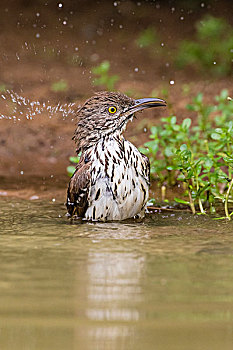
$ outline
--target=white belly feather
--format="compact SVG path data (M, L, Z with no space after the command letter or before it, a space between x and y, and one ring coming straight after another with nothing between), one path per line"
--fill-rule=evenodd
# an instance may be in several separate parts
M122 146L113 137L104 143L104 150L102 142L98 144L91 154L92 165L91 170L91 184L88 199L89 204L85 215L85 219L90 220L99 220L103 221L110 220L122 220L133 217L137 215L144 216L144 210L149 194L149 181L148 174L146 170L147 166L143 157L134 145L127 141L123 141L124 149L122 153Z

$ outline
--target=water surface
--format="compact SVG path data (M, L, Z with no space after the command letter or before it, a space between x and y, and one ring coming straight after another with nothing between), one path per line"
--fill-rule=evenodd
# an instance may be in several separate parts
M188 213L172 212L164 212L150 216L142 223L129 222L125 223L87 223L71 225L66 218L64 205L46 201L33 201L10 199L0 200L0 329L1 349L7 350L36 349L80 349L129 350L154 349L163 350L232 349L233 338L233 226L231 222L215 221L207 217L193 216Z

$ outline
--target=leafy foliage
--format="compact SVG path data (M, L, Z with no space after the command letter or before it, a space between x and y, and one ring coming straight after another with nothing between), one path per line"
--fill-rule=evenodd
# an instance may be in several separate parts
M96 76L98 76L93 80L93 84L97 86L101 86L108 90L108 91L112 91L115 90L115 85L118 80L119 80L119 76L117 75L109 75L110 66L110 62L106 60L101 63L100 64L100 65L93 68L92 69L92 73Z
M194 66L197 70L210 73L216 75L230 75L232 70L233 46L233 28L222 18L218 18L208 15L196 24L196 35L195 40L185 40L180 43L175 61L178 67L190 66Z
M162 119L163 124L159 126L153 126L151 129L150 141L145 143L141 151L149 156L151 163L151 171L153 178L158 180L161 185L173 185L178 184L182 185L183 191L182 198L175 198L176 202L189 204L194 214L198 208L202 214L209 208L210 212L214 212L219 201L224 203L226 217L230 218L228 211L228 203L232 201L233 169L233 101L227 99L228 94L228 90L223 90L219 96L216 96L216 105L205 105L203 101L203 95L199 94L193 99L193 103L187 106L188 109L197 112L197 125L193 125L190 118L184 119L181 124L177 123L176 116L170 116Z

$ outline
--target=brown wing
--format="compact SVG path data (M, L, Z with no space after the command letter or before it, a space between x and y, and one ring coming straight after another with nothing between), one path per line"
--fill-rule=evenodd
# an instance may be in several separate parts
M67 200L66 205L68 212L71 216L76 215L79 217L83 217L84 216L88 206L88 195L90 186L91 176L90 172L90 168L91 162L85 162L84 158L82 157L77 167L75 172L71 178L69 184L67 192Z

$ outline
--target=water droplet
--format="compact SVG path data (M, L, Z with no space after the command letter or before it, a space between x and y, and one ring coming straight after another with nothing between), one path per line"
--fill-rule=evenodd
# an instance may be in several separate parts
M63 3L58 3L58 7L61 8L63 7Z
M54 198L53 197L52 202L55 202L57 200Z
M39 11L37 14L36 12L36 16L39 17L40 15Z
M164 45L164 43L161 43L162 48Z
M180 20L184 20L184 16L182 16L181 15Z
M117 2L116 0L113 4L115 7L119 4Z
M15 92L10 90L6 90L6 92L0 96L3 100L8 101L14 104L12 112L14 115L6 115L0 114L0 119L7 119L16 121L16 120L20 121L20 118L15 117L15 114L21 116L21 119L25 119L32 120L34 116L42 113L43 112L47 112L49 119L55 114L61 114L63 118L75 115L75 111L73 107L75 103L62 104L58 103L58 104L54 106L48 105L49 101L41 103L38 101L31 101L24 97L19 95Z
M216 65L216 61L214 61L213 64Z
M174 80L170 80L169 84L170 82L170 85L174 85L175 83L175 81Z
M32 200L36 200L39 199L39 196L35 195L33 195L28 199Z
M38 32L36 35L36 38L40 38L40 34Z
M136 66L134 69L135 72L138 72L139 70L138 66L137 68Z
M200 7L201 6L203 9L205 7L205 3L201 3Z
M22 171L21 169L20 174L23 175L24 173L23 169Z
M63 25L66 25L67 23L68 22L64 20L63 23Z

